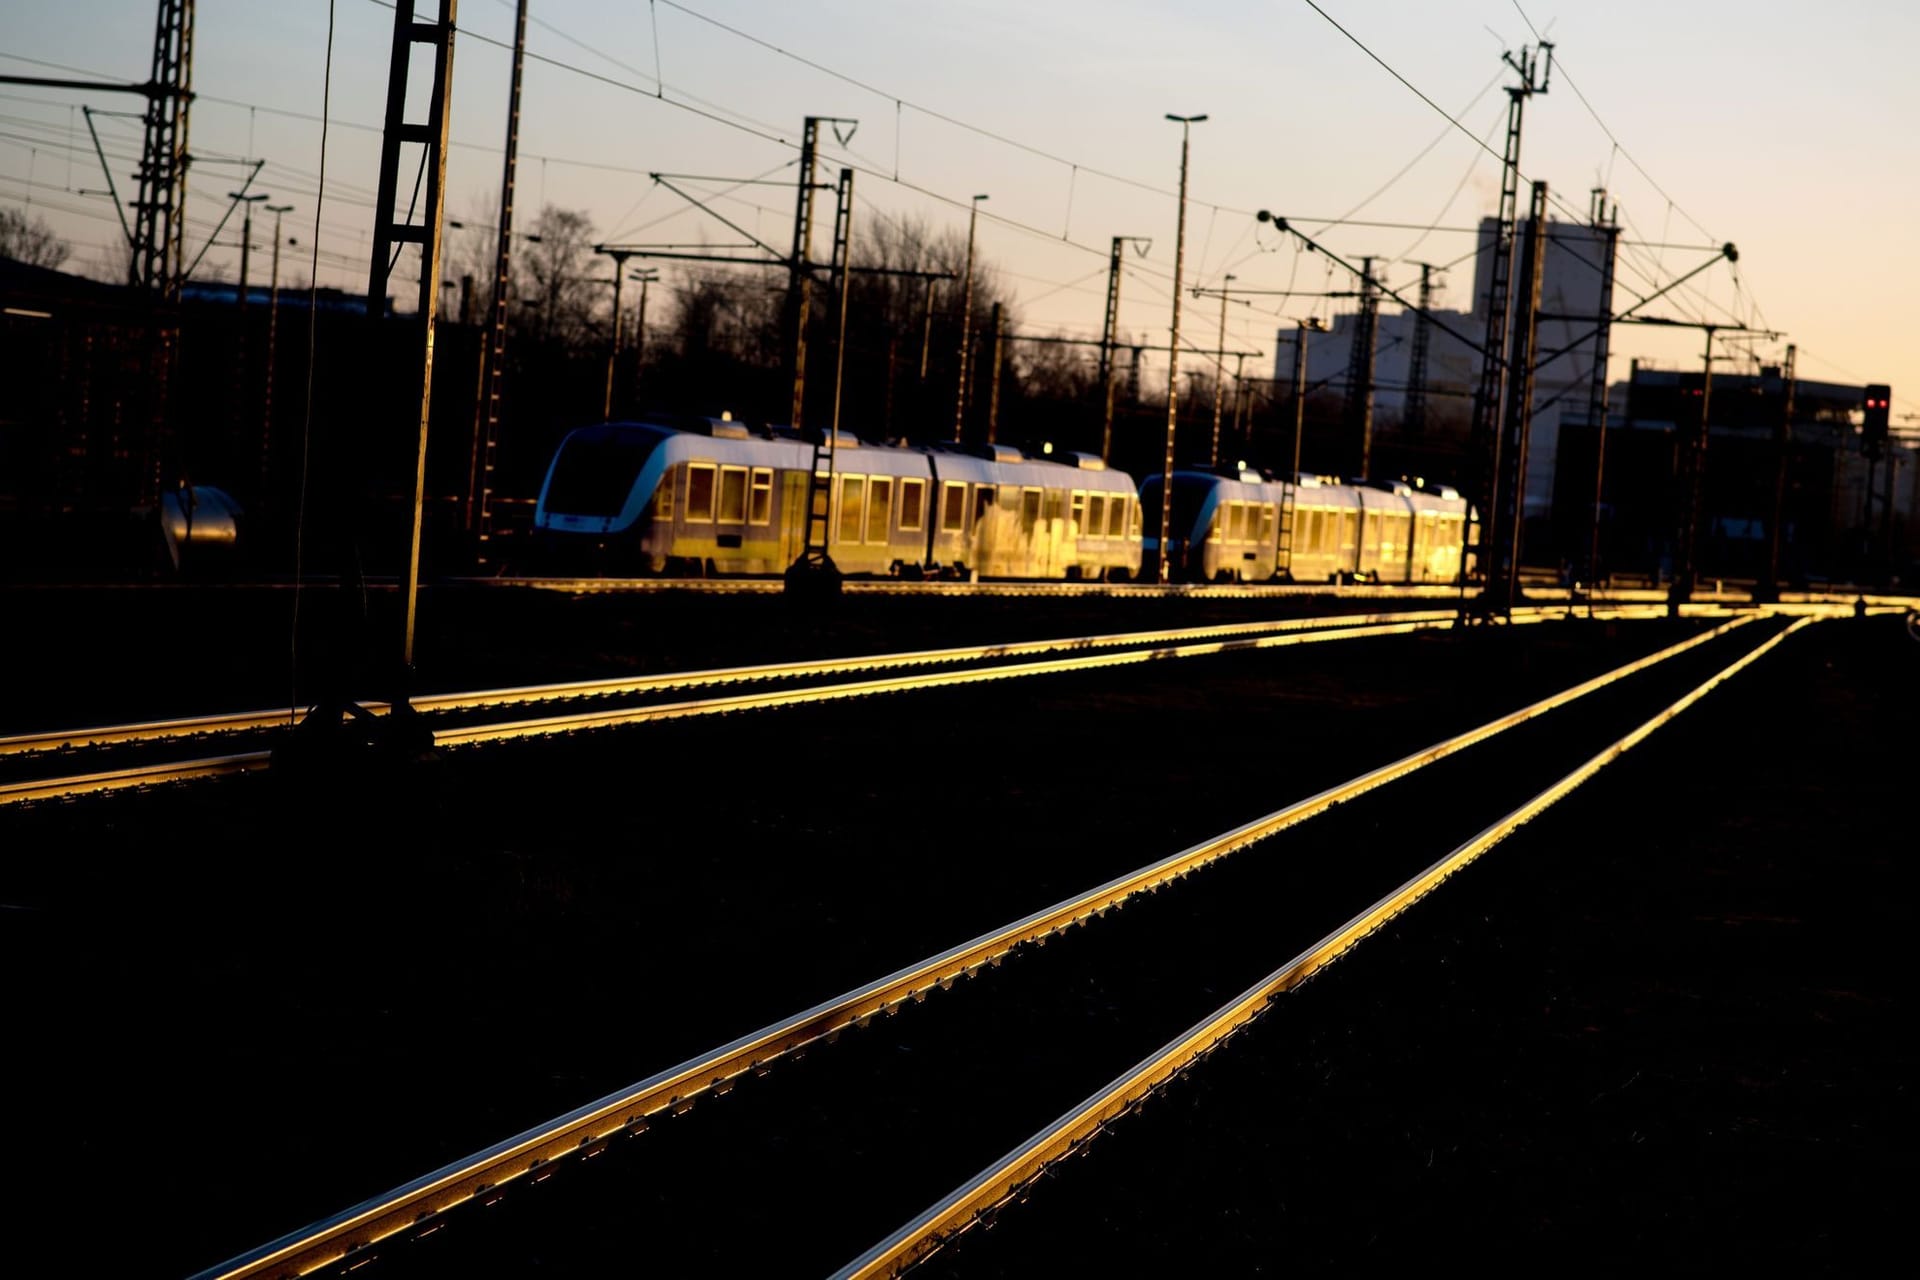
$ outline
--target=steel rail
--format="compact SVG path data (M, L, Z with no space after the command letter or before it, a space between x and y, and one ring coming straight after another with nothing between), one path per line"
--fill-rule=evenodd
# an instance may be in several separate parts
M576 712L509 722L487 722L436 730L435 745L472 745L685 718L773 708L970 683L1271 647L1411 633L1449 626L1455 616L1449 612L1424 621L1297 631L1237 640L1204 642L1026 663L828 684L629 708ZM272 752L263 750L215 757L0 784L0 805L73 797L180 781L269 769Z
M777 1059L905 1006L994 964L1019 945L1038 942L1323 811L1660 662L1713 640L1762 616L1749 611L1717 627L1426 748L847 992L638 1082L210 1269L194 1280L233 1280L304 1275L405 1232L432 1229L440 1214L568 1156L595 1151L619 1134L643 1131L655 1114L685 1110L710 1089L725 1092L743 1074L764 1072Z
M899 1274L1011 1200L1055 1162L1075 1154L1098 1133L1258 1017L1279 995L1294 989L1582 783L1794 633L1819 619L1811 616L1798 619L1517 808L1466 841L1098 1091L834 1274L834 1280L854 1280Z
M599 679L417 696L412 703L417 711L446 713L509 704L601 697L628 696L668 690L916 666L943 665L1057 651L1162 644L1240 634L1250 635L1368 625L1391 621L1445 621L1457 616L1453 610L1409 610L1159 629L825 659L808 659L726 668L670 672L644 676ZM151 742L181 737L264 731L289 725L296 717L285 708L169 719L0 737L0 756L87 747ZM374 714L386 714L386 702L366 704Z

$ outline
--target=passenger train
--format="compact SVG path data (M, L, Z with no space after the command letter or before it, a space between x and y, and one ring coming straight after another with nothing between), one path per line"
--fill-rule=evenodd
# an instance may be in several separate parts
M1037 459L1006 445L875 446L842 431L834 441L827 550L841 573L890 576L1125 581L1157 572L1161 477L1142 484L1086 454ZM543 568L561 571L705 576L782 574L805 551L810 472L828 470L826 452L793 432L713 418L651 419L584 426L566 435L549 467L534 514L535 548ZM1406 484L1378 487L1305 479L1293 487L1253 470L1185 470L1173 475L1173 578L1202 581L1337 580L1448 582L1459 573L1467 504L1449 490L1422 491ZM1298 538L1286 537L1288 497L1292 496Z

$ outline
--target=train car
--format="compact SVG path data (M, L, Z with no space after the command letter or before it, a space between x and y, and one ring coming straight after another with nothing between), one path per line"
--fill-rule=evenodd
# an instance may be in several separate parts
M536 505L534 526L541 567L639 574L779 574L798 558L805 545L810 474L817 463L814 444L785 433L721 419L656 419L579 427L558 448ZM1056 461L1031 459L1009 446L947 444L928 449L871 445L843 432L835 440L829 513L829 553L842 573L1024 578L1120 578L1139 572L1139 512L1131 478L1078 454Z
M1453 581L1459 572L1468 505L1451 488L1424 488L1403 481L1357 485L1325 477L1300 476L1292 486L1256 471L1184 469L1174 473L1169 546L1173 578L1191 581L1263 581L1280 575L1301 582L1353 580L1390 583L1441 583ZM1143 544L1148 556L1157 556L1161 477L1148 477L1141 492L1149 536Z

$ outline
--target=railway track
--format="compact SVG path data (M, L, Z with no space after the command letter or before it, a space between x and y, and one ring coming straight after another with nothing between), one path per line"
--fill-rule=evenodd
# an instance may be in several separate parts
M1454 610L1437 609L1234 623L793 662L421 696L414 703L441 746L465 746L648 722L806 704L813 702L1267 648L1403 634L1455 625ZM60 799L265 770L272 761L269 747L179 758L177 746L266 740L296 723L293 712L276 709L44 732L0 738L0 805ZM1512 622L1522 625L1567 616L1567 606L1530 606L1513 610ZM1663 609L1650 603L1592 610L1595 618L1656 618ZM740 687L759 686L753 692L664 701L664 696ZM1712 617L1726 612L1716 605L1688 606L1688 616ZM556 704L574 708L533 717L524 712Z
M1379 790L1385 811L1406 807L1383 790L1431 769L1462 768L1494 744L1517 760L1533 761L1539 744L1525 740L1551 711L1580 708L1602 749L1577 751L1578 762L1488 821L1474 819L1472 834L1421 856L1412 875L1397 874L1364 894L1368 906L1328 933L1323 922L1304 936L1315 940L1278 969L1260 965L1261 978L1203 1019L1190 1024L1073 1108L927 1208L842 1270L843 1275L893 1274L985 1217L1172 1076L1199 1059L1291 988L1722 682L1730 678L1813 617L1785 625L1746 612L1719 627L1366 773L806 1010L204 1273L205 1277L278 1276L364 1265L405 1241L437 1236L458 1209L500 1203L508 1190L537 1184L614 1148L614 1139L654 1128L709 1095L724 1094L824 1041L920 1002L1071 930L1076 944L1114 928L1081 929L1125 904L1208 881L1190 873L1211 866L1266 866L1276 859L1228 859L1233 854L1313 819L1353 824L1360 799ZM1126 926L1136 930L1166 913L1129 911ZM1138 937L1112 954L1156 953ZM1336 848L1352 851L1350 839L1328 838ZM1651 672L1666 683L1644 688ZM1744 643L1757 626L1765 638ZM1446 794L1452 783L1426 783Z

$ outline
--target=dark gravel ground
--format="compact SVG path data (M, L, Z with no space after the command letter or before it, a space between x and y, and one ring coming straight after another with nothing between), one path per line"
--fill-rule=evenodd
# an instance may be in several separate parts
M996 1221L933 1260L927 1275L1372 1273L1412 1267L1531 1273L1724 1272L1855 1274L1879 1272L1904 1252L1916 1168L1911 944L1915 921L1914 733L1920 725L1920 649L1888 621L1821 624L1660 733L1305 988Z
M14 1205L24 1219L54 1211L53 1190L92 1202L125 1189L130 1149L144 1174L136 1203L93 1241L104 1268L174 1274L207 1264L810 1002L1693 631L1691 624L1570 624L1341 644L1077 676L463 753L402 784L315 791L267 777L0 814L6 963L15 985L6 1125L12 1149L49 1151L64 1181L35 1177ZM946 619L905 640L867 618L875 648L911 647ZM970 625L1004 636L1026 601ZM859 627L815 620L822 645ZM1166 616L1122 610L1121 626L1154 625ZM63 1108L112 1099L78 1122Z
M1116 915L1019 954L959 989L862 1030L667 1122L587 1163L450 1222L425 1244L391 1244L368 1275L468 1274L491 1265L515 1273L591 1274L620 1268L642 1238L649 1269L668 1275L825 1275L1216 1007L1357 910L1534 793L1758 642L1773 623L1732 635L1331 812L1138 901Z

